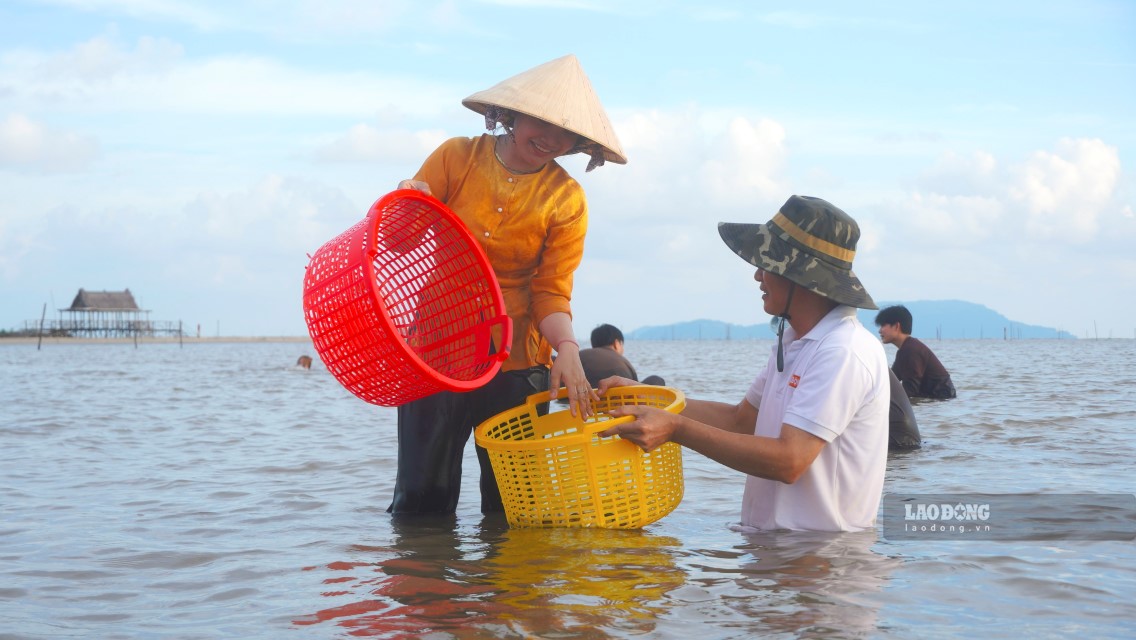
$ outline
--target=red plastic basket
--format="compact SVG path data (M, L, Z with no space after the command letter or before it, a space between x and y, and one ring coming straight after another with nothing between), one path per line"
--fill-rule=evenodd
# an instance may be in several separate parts
M458 217L438 200L414 190L397 190L377 200L363 220L322 246L311 258L304 279L303 307L309 332L321 360L340 383L360 399L383 406L397 406L442 390L466 391L480 387L493 378L508 355L512 337L512 323L506 312L500 287L483 250Z

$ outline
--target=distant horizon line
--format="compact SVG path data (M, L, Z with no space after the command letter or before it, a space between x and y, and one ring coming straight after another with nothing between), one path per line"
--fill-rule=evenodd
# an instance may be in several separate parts
M180 339L176 337L140 337L136 340L128 337L106 338L49 336L40 337L32 336L8 336L0 335L0 345L17 345L41 343L54 345L73 344L198 344L221 343L313 343L309 336L290 335L262 336L231 336L187 337ZM1082 338L1076 336L1062 337L1011 337L985 336L983 337L944 337L920 338L920 340L951 341L1053 341L1082 340L1094 341L1107 340L1136 340L1136 337L1115 337L1111 336ZM635 342L754 342L775 340L775 337L680 337L676 338L636 338Z

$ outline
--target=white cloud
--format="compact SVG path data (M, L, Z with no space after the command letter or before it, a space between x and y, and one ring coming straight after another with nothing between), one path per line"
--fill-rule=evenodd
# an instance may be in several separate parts
M268 34L277 38L308 41L334 38L345 35L372 36L390 31L410 20L419 20L425 15L430 21L446 12L455 13L454 1L435 2L432 7L425 2L410 0L294 0L273 3L206 0L194 2L181 2L173 0L40 0L49 3L92 13L158 22L181 24L204 32L238 32Z
M1132 210L1119 185L1122 173L1117 149L1097 139L1061 139L1052 150L1037 150L1016 161L980 151L969 156L945 154L921 175L918 188L894 200L864 207L871 215L861 226L869 243L861 247L857 268L877 299L964 299L982 303L1023 321L1053 322L1044 318L1076 316L1070 309L1100 307L1091 283L1106 279L1123 288L1132 280L1131 244L1136 238L1136 220L1124 214ZM1013 295L1024 287L1031 292L1027 295ZM1094 259L1083 259L1090 250Z
M179 221L179 233L186 241L222 247L224 251L238 250L245 253L311 252L362 217L340 190L306 179L269 175L247 189L224 192L205 192L186 205Z
M414 132L405 130L388 130L365 124L354 125L345 135L313 151L313 158L321 162L398 162L415 165L419 163L442 142L449 136L442 130L427 130Z
M380 2L372 0L312 0L308 1L292 2L277 19L281 21L281 26L290 32L321 32L327 34L347 32L370 32L381 31L394 26L401 18L414 15L415 3L388 0Z
M124 202L108 207L62 206L43 211L33 218L10 220L0 215L0 276L7 285L32 279L40 283L63 283L64 287L113 288L128 287L147 298L146 304L163 310L160 319L229 317L229 327L239 323L252 333L264 331L274 334L301 334L304 327L298 301L308 255L364 217L356 204L347 200L340 188L305 178L269 175L242 188L202 192L188 200L170 194L165 203L152 203L144 209Z
M980 196L947 195L917 192L912 194L909 201L895 213L907 221L906 229L893 235L895 239L907 236L922 238L940 247L950 245L972 246L999 234L1005 205L996 198Z
M570 166L588 194L590 214L585 260L580 269L574 309L581 323L618 322L634 327L710 316L749 323L760 313L760 297L751 279L752 269L729 251L718 237L716 222L720 220L764 222L788 196L783 170L788 157L784 127L772 120L690 106L670 111L659 109L616 114L613 123L630 161L627 165L606 165L589 174Z
M609 204L607 213L625 221L642 218L694 225L701 224L709 211L726 215L735 210L752 211L756 203L783 201L787 191L783 171L787 156L785 131L779 123L768 119L747 117L732 113L725 118L722 113L687 106L674 111L653 110L630 113L616 119L615 126L629 158L627 166L606 166L582 179L589 193Z
M51 129L20 114L12 114L0 122L0 168L49 173L84 171L99 155L99 144L94 138L74 132Z
M40 82L64 83L75 80L83 84L105 82L123 74L138 73L155 73L170 69L184 57L184 47L168 39L145 36L139 38L133 50L124 47L111 35L95 37L75 45L69 51L44 55L31 53L16 54L11 57L14 66L19 67L21 57L26 70Z
M231 55L187 59L181 45L166 39L140 38L131 48L108 36L98 36L59 54L25 50L5 53L0 59L0 85L11 89L9 100L30 109L51 108L85 114L147 112L170 114L254 115L259 116L292 115L368 116L386 107L417 114L437 113L441 105L451 104L455 98L450 89L431 81L421 79L409 69L403 74L378 74L368 71L327 71L296 67L263 56Z
M701 170L702 183L708 186L719 200L740 204L754 200L775 199L784 196L784 188L778 178L785 160L785 131L781 125L768 119L763 119L753 122L741 116L731 119L726 133L707 139L709 154Z
M179 2L175 0L40 0L44 3L71 8L86 12L128 16L136 18L156 19L188 24L199 28L210 29L220 26L222 19L212 8L208 8L206 2Z
M963 156L949 150L937 159L935 164L921 174L918 184L921 190L950 195L991 195L1000 191L1004 184L999 173L1000 167L995 157L986 151L977 151L968 156Z
M1117 149L1098 139L1062 139L1055 152L1039 151L1034 153L1025 165L1018 169L1018 182L1010 190L1010 195L1026 209L1028 230L1042 237L1060 237L1083 242L1096 236L1100 214L1111 203L1120 175L1120 161Z
M1117 149L1098 139L1061 139L1054 151L1037 150L1017 165L1000 162L988 152L977 152L967 157L948 152L920 176L917 189L910 194L907 201L885 208L888 224L895 227L894 236L920 238L937 243L977 242L1012 237L1084 243L1096 238L1101 218L1114 211L1118 217L1124 206L1116 200L1121 170Z
M11 282L25 273L23 266L24 262L29 254L34 251L38 243L34 232L17 226L8 216L0 216L0 281Z

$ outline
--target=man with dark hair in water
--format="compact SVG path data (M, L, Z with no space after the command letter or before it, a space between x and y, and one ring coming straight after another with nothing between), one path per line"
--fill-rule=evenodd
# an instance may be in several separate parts
M615 375L638 381L637 373L631 363L623 356L624 350L624 335L618 328L610 324L602 324L591 330L591 347L580 351L580 358L588 381L594 389L602 379Z
M909 310L900 304L883 308L875 317L875 323L879 328L879 334L884 344L894 344L898 349L892 365L892 369L909 397L916 398L948 399L956 397L956 391L949 373L928 346L912 336L913 319Z
M600 324L592 330L590 339L591 343L590 348L581 351L580 356L586 377L593 388L598 386L600 380L612 376L618 376L639 382L637 373L631 363L624 355L624 336L620 329L610 324ZM665 379L656 375L649 375L640 382L644 384L661 386L665 384Z

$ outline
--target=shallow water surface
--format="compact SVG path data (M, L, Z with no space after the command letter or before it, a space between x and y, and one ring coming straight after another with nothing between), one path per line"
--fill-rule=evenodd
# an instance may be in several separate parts
M890 540L879 530L856 534L746 533L736 530L743 476L685 450L685 499L673 513L637 532L583 529L521 530L477 512L476 461L468 451L462 503L455 518L392 519L387 513L395 467L395 412L351 397L317 362L310 371L291 367L309 344L283 343L187 344L0 345L0 638L664 638L1005 638L1038 637L1128 638L1136 635L1136 556L1132 541L1089 541L1057 538L1009 540ZM929 341L954 376L959 398L915 405L925 447L889 457L887 493L1133 494L1136 346L1133 340ZM630 342L627 353L642 374L658 373L691 397L737 402L772 342ZM1040 516L1074 529L1095 527L1107 515L1089 499L1074 519L1059 511Z

